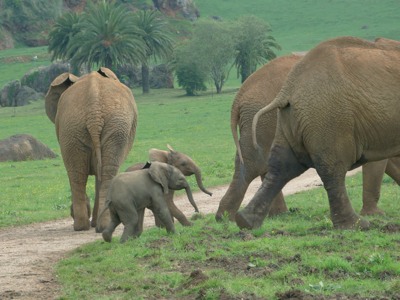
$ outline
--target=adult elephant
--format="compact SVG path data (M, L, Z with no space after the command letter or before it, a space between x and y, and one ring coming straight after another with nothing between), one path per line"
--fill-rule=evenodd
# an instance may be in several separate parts
M234 100L231 111L231 130L236 147L235 168L232 180L227 191L220 201L216 216L216 220L221 220L224 214L228 213L229 218L233 221L250 183L258 176L262 179L268 171L267 162L272 142L275 134L277 118L277 110L273 110L261 116L257 124L257 140L260 147L256 150L253 146L251 138L251 128L254 115L262 108L272 102L282 87L291 69L305 55L297 55L293 54L276 58L255 72L243 83ZM400 185L400 158L390 158L392 159L369 163L362 167L363 175L363 205L361 215L380 214L384 213L377 206L380 195L381 182L385 172ZM281 190L279 192L272 203L268 215L275 215L288 210ZM379 43L388 43L387 39L379 39ZM238 127L240 132L240 139L237 131Z
M240 228L253 228L261 226L276 196L285 185L289 181L311 167L316 169L323 182L328 195L332 221L335 228L367 228L370 224L355 213L349 201L345 186L345 176L347 171L371 161L376 161L400 155L400 124L397 119L400 112L400 48L395 45L376 43L350 37L342 37L324 42L313 49L292 69L282 89L274 100L255 115L252 127L254 145L258 148L256 133L257 122L263 114L279 108L277 128L268 162L269 169L260 188L247 206L236 214L236 222Z
M181 171L183 175L188 176L195 175L196 180L197 184L201 191L211 196L213 194L205 188L203 184L201 171L200 167L196 164L192 158L185 154L181 152L175 150L169 145L167 145L168 151L153 148L149 150L149 158L150 162L161 162L166 163L175 167ZM172 217L177 219L183 226L188 226L193 225L186 217L181 210L177 207L173 201L174 194L174 190L169 190L169 192L164 195L166 201ZM135 171L141 169L145 164L136 164L126 169L126 172ZM156 226L163 226L156 215Z
M46 112L49 118L54 124L64 163L69 179L72 196L72 205L71 210L74 221L74 231L88 230L92 224L100 233L107 225L109 221L109 213L103 214L102 218L97 220L98 211L104 207L106 193L111 180L117 173L119 168L132 146L136 130L137 120L137 110L134 98L130 89L121 83L113 72L106 68L100 68L97 72L93 72L79 78L69 73L64 73L55 78L46 94L45 101ZM86 192L87 179L89 175L95 175L95 202L90 225L90 205Z

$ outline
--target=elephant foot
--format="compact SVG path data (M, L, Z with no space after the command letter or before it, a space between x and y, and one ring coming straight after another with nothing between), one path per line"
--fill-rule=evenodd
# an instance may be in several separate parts
M89 230L90 228L90 224L89 220L87 220L83 222L82 221L80 222L78 221L74 221L74 225L73 226L75 231L80 231Z
M370 225L369 221L366 220L355 214L353 216L349 218L344 221L333 221L333 225L335 229L348 229L352 230L356 229L365 230L369 229Z
M180 222L182 226L184 226L188 227L193 226L193 223L189 221L185 222Z
M95 222L97 221L93 219L92 221L91 219L91 227L96 227L97 222Z
M385 215L385 212L377 207L376 206L371 208L365 207L363 207L360 213L362 216L373 215Z
M102 236L104 240L104 241L109 242L111 242L112 238L112 232L105 230L102 232Z
M239 211L235 216L235 221L239 228L244 229L252 229L257 228L261 226L263 220L258 217L257 215L245 213L244 211Z

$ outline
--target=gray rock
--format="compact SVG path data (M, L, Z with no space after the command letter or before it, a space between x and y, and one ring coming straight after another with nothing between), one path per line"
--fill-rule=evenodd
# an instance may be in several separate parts
M27 134L19 134L0 141L0 162L9 161L17 161L36 160L40 160L48 158L53 158L58 157L52 150L32 136Z
M15 100L17 95L21 88L21 84L19 80L15 80L6 84L0 92L0 105L3 107L9 107L16 106L16 102Z
M68 63L54 63L49 66L36 68L25 74L21 80L21 86L27 86L41 93L46 94L49 87L52 81L59 75L65 72L69 72L70 68Z

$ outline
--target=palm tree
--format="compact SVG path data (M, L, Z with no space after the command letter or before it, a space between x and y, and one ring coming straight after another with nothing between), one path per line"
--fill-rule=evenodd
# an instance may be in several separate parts
M98 3L89 2L87 10L82 16L79 26L81 32L74 37L69 46L69 53L72 57L72 61L79 66L86 64L89 70L95 65L105 66L112 69L125 64L138 64L144 59L146 54L145 49L146 46L141 38L142 32L135 26L134 22L133 13L121 5L116 5L114 1L110 2L104 0Z
M69 54L68 50L71 42L75 36L79 33L80 29L79 29L78 25L80 18L78 14L71 12L72 13L67 13L59 17L56 21L52 30L50 31L48 39L49 44L48 49L49 54L52 52L52 56L51 61L58 59L66 60L70 60L72 58ZM79 76L78 70L75 66L71 65L72 72Z
M237 37L235 49L236 49L236 55L234 63L237 69L238 75L240 74L242 83L256 70L258 65L266 63L266 61L270 60L276 57L276 55L272 49L273 48L280 50L281 48L274 38L274 37L268 34L271 30L268 24L262 20L254 16L246 16L238 20L237 27Z
M145 58L141 61L142 67L142 87L143 93L149 93L149 60L152 59L157 60L157 58L164 59L162 58L167 58L172 54L173 48L173 40L168 34L167 23L163 20L161 15L157 11L141 10L136 13L135 18L135 24L141 31L141 36L146 46Z

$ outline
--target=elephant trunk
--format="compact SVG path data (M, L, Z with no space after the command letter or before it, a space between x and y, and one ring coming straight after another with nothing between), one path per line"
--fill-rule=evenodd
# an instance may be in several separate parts
M195 202L189 185L188 184L186 188L185 186L185 190L188 197L189 201L194 208L197 213L199 212L198 208Z
M201 191L209 195L210 196L212 196L212 193L207 190L204 186L202 180L201 172L200 169L197 168L194 173L195 175L196 180L197 184Z

